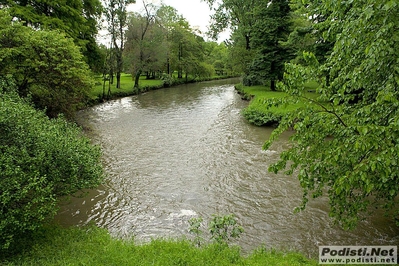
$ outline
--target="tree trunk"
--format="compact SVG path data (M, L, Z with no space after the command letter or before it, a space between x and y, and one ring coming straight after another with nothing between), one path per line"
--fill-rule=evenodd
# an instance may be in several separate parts
M246 49L247 51L251 50L250 41L250 37L247 33L245 36L246 45Z
M119 90L120 86L121 74L122 73L118 71L116 74L116 88L118 88Z
M167 74L170 75L171 74L170 71L170 61L169 56L168 54L167 61Z
M276 83L274 79L273 78L270 82L270 87L271 91L276 91Z
M137 70L135 77L134 89L135 88L139 88L139 79L142 71L141 70Z

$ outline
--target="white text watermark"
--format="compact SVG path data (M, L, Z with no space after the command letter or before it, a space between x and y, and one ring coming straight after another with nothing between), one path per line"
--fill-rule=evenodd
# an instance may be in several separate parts
M397 246L319 246L319 263L322 264L397 264L398 262Z

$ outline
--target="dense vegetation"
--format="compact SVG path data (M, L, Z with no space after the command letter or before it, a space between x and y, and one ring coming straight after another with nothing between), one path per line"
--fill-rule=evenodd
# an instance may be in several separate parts
M45 220L54 215L57 210L57 202L60 196L69 195L83 188L93 188L99 185L102 179L102 168L99 148L91 145L89 140L83 136L79 128L61 118L51 120L42 112L36 110L26 101L20 98L15 92L5 92L1 88L0 101L0 170L1 174L0 185L0 250L13 246L13 242L22 236L34 231L42 225Z

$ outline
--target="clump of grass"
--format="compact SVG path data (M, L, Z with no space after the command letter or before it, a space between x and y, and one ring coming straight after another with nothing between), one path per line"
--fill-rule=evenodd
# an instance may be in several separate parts
M308 259L298 253L289 252L285 253L261 248L256 250L248 256L243 256L237 246L229 247L225 245L211 244L197 248L189 240L172 240L158 239L142 245L137 244L132 240L124 240L112 238L106 230L92 226L84 228L71 228L67 229L54 226L50 226L37 233L34 237L31 248L21 254L0 261L1 265L52 265L167 265L317 265L317 261Z

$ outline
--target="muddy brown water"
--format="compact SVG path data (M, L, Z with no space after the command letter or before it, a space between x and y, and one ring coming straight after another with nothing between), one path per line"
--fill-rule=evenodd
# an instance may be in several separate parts
M260 148L271 133L272 128L251 126L247 123L240 113L247 105L235 91L233 85L237 80L232 79L179 86L115 100L84 110L78 114L78 122L86 128L90 128L88 135L96 143L102 146L104 163L107 174L106 182L83 198L72 198L68 203L64 203L56 218L62 225L84 225L90 223L106 228L116 237L134 237L138 241L146 241L153 238L190 237L188 219L202 216L206 222L215 214L235 214L245 231L237 243L247 252L261 246L271 247L287 250L298 250L317 259L318 245L399 245L399 230L392 221L378 213L364 221L353 231L344 231L332 225L328 213L327 197L312 200L304 212L293 214L294 208L300 204L302 192L296 177L269 173L266 168L277 160L280 152L288 145L289 131L266 152Z

